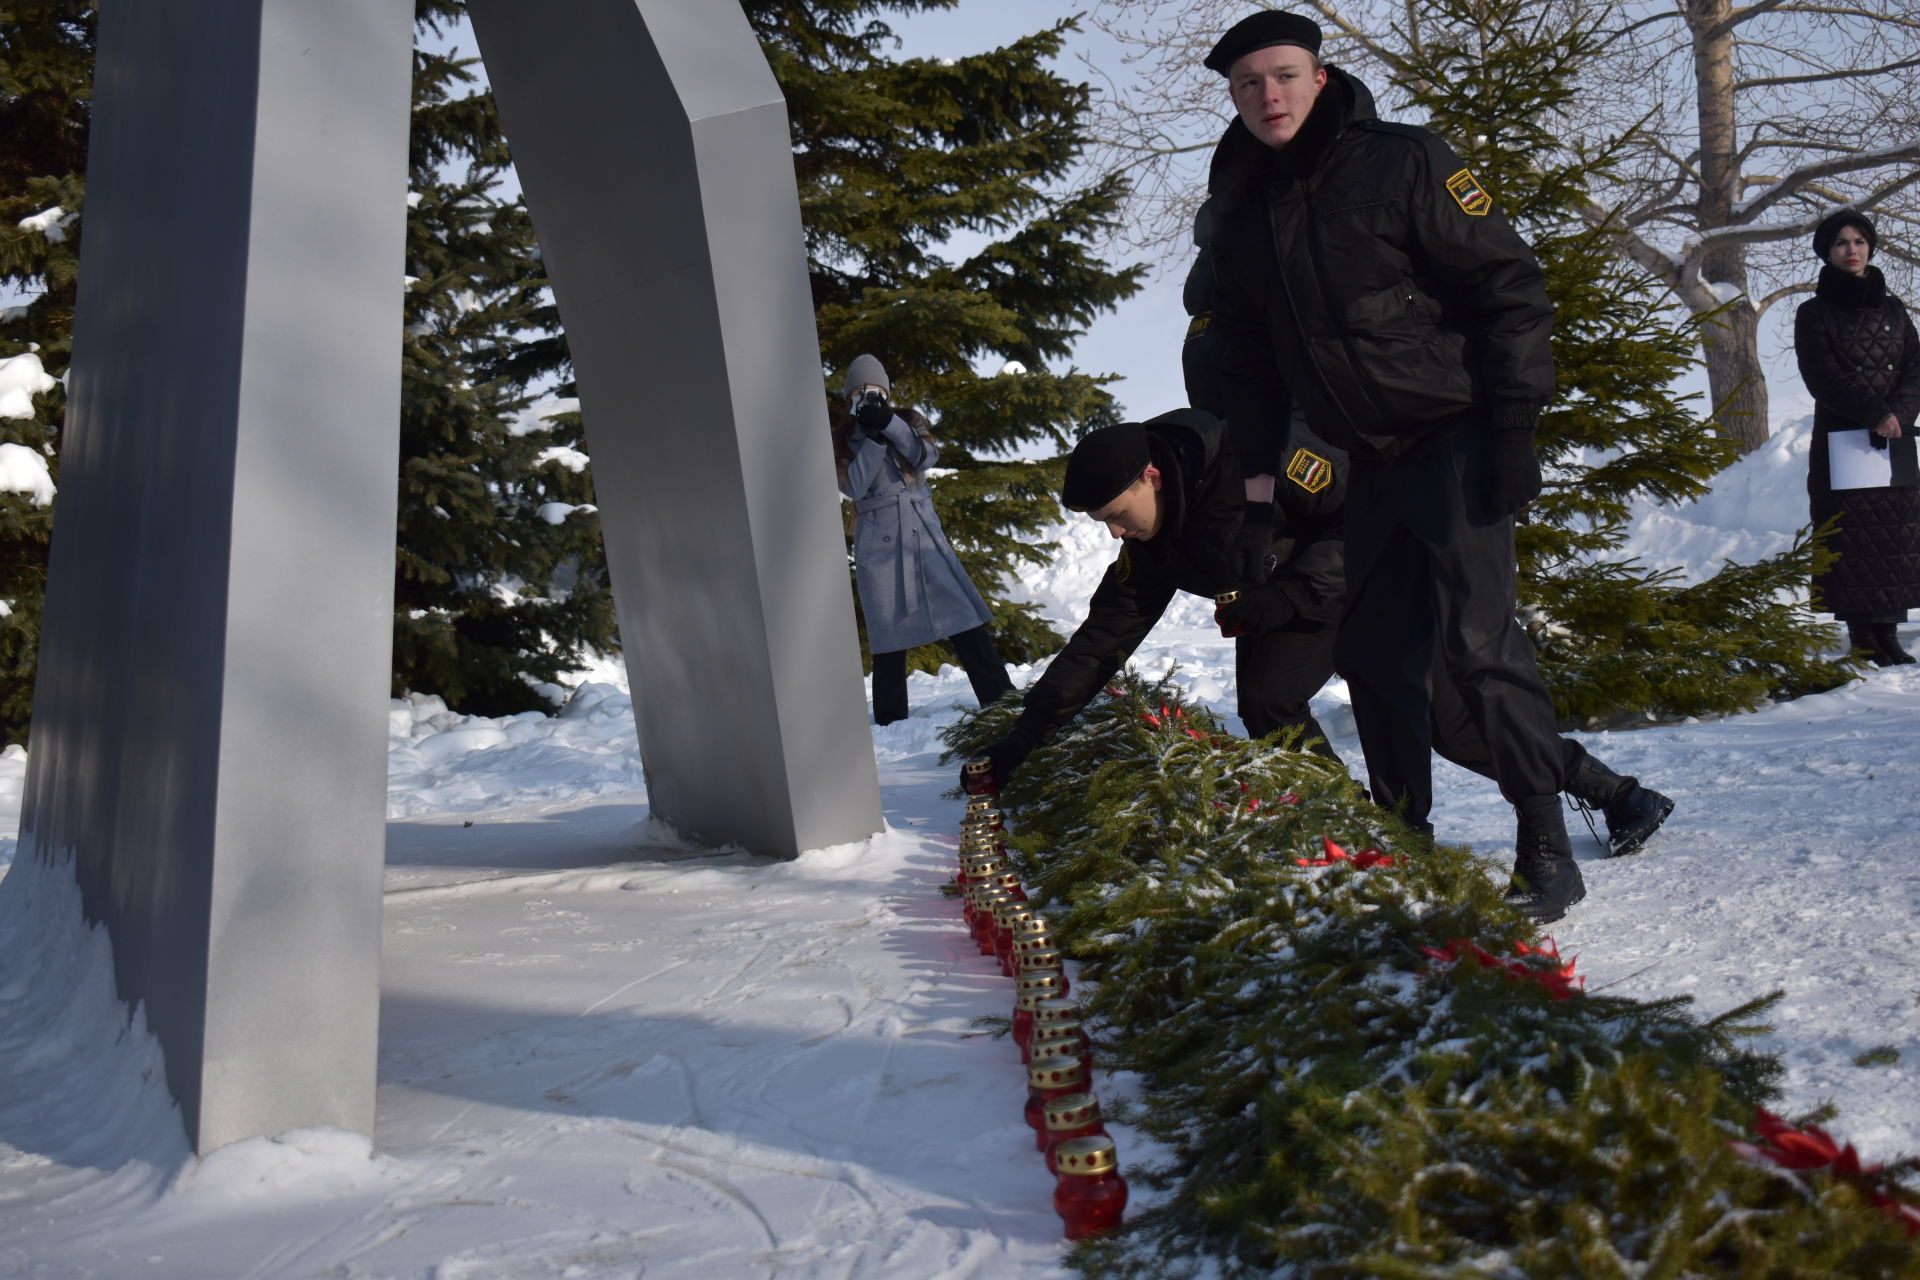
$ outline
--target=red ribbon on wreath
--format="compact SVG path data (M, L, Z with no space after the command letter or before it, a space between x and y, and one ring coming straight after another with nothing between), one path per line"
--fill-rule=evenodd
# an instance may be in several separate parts
M1503 959L1495 956L1474 941L1455 937L1443 948L1423 947L1422 954L1449 966L1470 959L1479 967L1498 970L1514 980L1535 982L1547 990L1554 1000L1564 1000L1584 989L1584 977L1575 974L1576 959L1569 959L1562 963L1556 945L1550 937L1541 946L1535 947L1523 941L1514 943L1514 959ZM1544 967L1528 962L1529 956L1547 959L1551 963Z
M1910 1237L1920 1236L1920 1207L1900 1198L1890 1184L1878 1177L1880 1165L1863 1162L1851 1143L1838 1144L1828 1132L1814 1124L1798 1128L1764 1108L1757 1108L1752 1128L1762 1141L1758 1143L1733 1142L1729 1145L1737 1154L1756 1163L1766 1162L1793 1171L1825 1170L1831 1175L1855 1186L1877 1208L1900 1223Z
M1397 865L1397 858L1381 852L1378 848L1370 848L1353 855L1323 834L1323 856L1317 859L1295 858L1296 864L1301 866L1326 867L1350 861L1357 867L1366 868ZM1290 795L1282 798L1282 803L1297 803L1299 797Z

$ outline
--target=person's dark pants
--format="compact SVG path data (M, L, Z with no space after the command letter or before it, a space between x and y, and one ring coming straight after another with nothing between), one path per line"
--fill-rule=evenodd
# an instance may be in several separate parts
M1346 677L1375 802L1399 809L1410 822L1426 823L1432 807L1430 670L1437 661L1451 677L1468 720L1485 746L1489 773L1510 803L1556 794L1566 782L1566 761L1549 695L1538 671L1532 644L1515 619L1516 575L1512 520L1473 510L1487 433L1477 427L1426 453L1385 463L1353 461L1343 521L1348 598L1335 650L1336 667Z
M1455 764L1487 778L1495 778L1492 752L1476 727L1464 700L1440 663L1437 645L1431 676L1430 720L1434 752ZM1561 779L1569 780L1588 755L1582 744L1560 735Z
M1250 738L1263 738L1277 731L1298 728L1301 732L1295 745L1340 762L1309 707L1310 700L1333 675L1334 628L1304 627L1240 636L1236 642L1236 681L1239 712Z
M946 642L966 672L978 703L985 706L1013 687L986 626L982 625L950 637ZM906 650L872 654L872 698L875 724L886 725L907 717Z

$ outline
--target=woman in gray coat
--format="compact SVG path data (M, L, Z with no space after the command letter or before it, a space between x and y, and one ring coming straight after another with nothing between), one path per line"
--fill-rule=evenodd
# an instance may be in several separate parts
M906 650L945 638L965 669L981 706L1012 688L987 629L991 613L953 552L934 511L925 473L937 461L938 447L922 414L890 404L890 380L879 359L865 354L854 360L843 387L848 415L836 414L835 440L841 491L855 504L854 558L857 586L873 661L874 722L884 725L906 717Z

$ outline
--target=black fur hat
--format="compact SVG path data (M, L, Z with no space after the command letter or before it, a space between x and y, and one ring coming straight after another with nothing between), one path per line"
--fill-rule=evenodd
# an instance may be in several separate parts
M1850 226L1859 229L1869 245L1869 258L1877 249L1877 232L1872 222L1863 214L1851 209L1842 209L1830 215L1819 224L1813 234L1812 243L1815 254L1825 264L1840 232Z

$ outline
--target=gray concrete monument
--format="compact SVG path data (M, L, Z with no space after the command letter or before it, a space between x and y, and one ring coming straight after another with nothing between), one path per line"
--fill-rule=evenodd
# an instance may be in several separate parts
M146 1008L197 1149L308 1124L372 1131L389 676L411 16L408 0L180 0L104 7L100 22L80 300L19 857L73 860L88 915L110 929L120 994ZM691 837L776 855L864 837L880 827L783 104L739 9L713 0L476 0L475 13L575 355L652 803Z
M878 828L877 786L859 670L785 102L739 6L729 0L470 0L469 8L574 359L651 801L658 813L695 839L780 854L863 838Z

